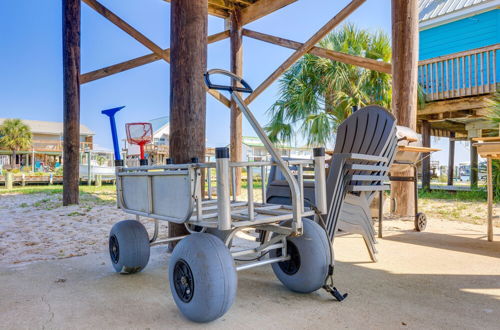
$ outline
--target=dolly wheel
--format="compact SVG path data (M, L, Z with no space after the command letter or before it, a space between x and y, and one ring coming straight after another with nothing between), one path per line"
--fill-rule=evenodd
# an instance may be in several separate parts
M273 271L280 281L289 289L296 292L305 293L309 293L318 290L323 286L328 275L329 266L331 262L331 251L329 241L326 232L320 225L309 219L303 218L303 235L296 237L287 237L287 251L290 257L290 260L272 264ZM280 257L282 252L280 249L270 251L271 258Z
M420 212L416 214L414 222L416 231L421 232L425 230L427 223L427 219L425 214Z
M184 316L193 322L210 322L224 315L235 300L237 288L237 276L234 261L229 250L219 238L207 233L194 233L182 239L176 246L169 261L169 279L171 292L177 306Z
M150 254L149 236L144 226L139 222L135 220L124 220L115 224L112 228L109 237L109 251L113 267L114 267L115 271L124 274L130 274L138 272L145 268L149 260Z

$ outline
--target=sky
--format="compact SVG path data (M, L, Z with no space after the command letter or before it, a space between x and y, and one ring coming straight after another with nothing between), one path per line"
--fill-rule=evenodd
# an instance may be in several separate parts
M61 0L37 0L9 1L0 1L0 117L13 117L36 120L62 121L62 55ZM162 60L82 85L81 90L81 122L94 131L96 144L108 148L112 146L108 121L99 111L118 106L127 106L117 116L120 139L125 136L124 127L125 122L145 121L167 115L169 111L169 65ZM84 73L151 53L147 49L86 5L82 3L81 60L81 72ZM350 1L344 0L300 0L268 16L249 24L246 28L298 41L304 42ZM169 48L170 30L170 4L161 0L100 0L104 5L163 48ZM292 50L251 39L245 37L243 77L255 88L291 54ZM375 31L382 30L389 34L391 29L390 0L369 0L346 19L359 27ZM226 146L229 142L229 110L207 94L207 146L213 147ZM278 84L274 83L250 105L261 126L269 121L267 111L278 96ZM208 45L208 68L218 68L229 69L229 39ZM224 20L209 16L209 34L220 32L224 27ZM469 154L465 143L458 143L456 153L456 163L468 161ZM433 155L432 159L437 159L443 164L447 163L447 150ZM447 139L432 140L434 147L447 149ZM256 136L251 127L244 119L243 135Z

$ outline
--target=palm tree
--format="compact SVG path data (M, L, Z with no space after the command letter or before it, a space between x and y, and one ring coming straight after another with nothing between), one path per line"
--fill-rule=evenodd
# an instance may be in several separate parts
M16 162L16 154L19 150L28 148L31 145L32 135L30 128L19 119L6 119L0 127L0 146L8 149L12 151L11 162L12 166L15 166Z
M309 145L325 145L331 141L338 125L350 114L353 106L364 106L370 104L376 104L389 108L391 103L392 85L390 75L318 57L311 54L307 54L288 70L280 80L280 97L268 111L272 119L265 128L272 141L289 142L298 133L305 137ZM320 47L349 54L387 62L391 60L391 45L389 37L383 32L372 33L366 30L360 29L351 24L346 24L340 30L332 32L319 43Z

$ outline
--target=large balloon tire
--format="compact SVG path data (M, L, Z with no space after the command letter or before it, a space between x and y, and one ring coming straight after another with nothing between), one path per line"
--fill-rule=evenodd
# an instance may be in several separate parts
M139 221L133 220L124 220L115 224L110 231L109 240L109 250L112 264L116 272L124 274L130 274L138 272L145 268L148 263L150 255L150 247L148 234L144 226Z
M198 322L210 322L224 315L234 302L237 290L237 276L234 261L229 250L219 238L211 234L205 233L193 233L180 241L176 246L169 261L169 279L171 292L175 302L182 314L191 321Z
M273 271L283 285L292 291L302 293L311 293L321 288L325 283L331 262L331 250L328 237L325 231L320 225L309 219L303 219L303 235L296 237L287 237L287 252L291 256L291 260L272 264ZM270 251L270 256L274 258L281 256L281 249Z

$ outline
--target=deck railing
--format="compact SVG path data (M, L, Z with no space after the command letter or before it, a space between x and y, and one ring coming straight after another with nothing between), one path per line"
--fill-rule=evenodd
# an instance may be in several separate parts
M43 152L62 152L63 148L63 141L57 140L32 140L31 147L29 148L30 152L32 150ZM82 151L91 150L92 148L92 143L86 142L80 142L80 150Z
M500 74L497 54L500 48L500 44L495 44L489 46L425 60L419 62L419 82L425 92L427 101L433 101L454 98L492 93L496 90L496 85L500 80Z

